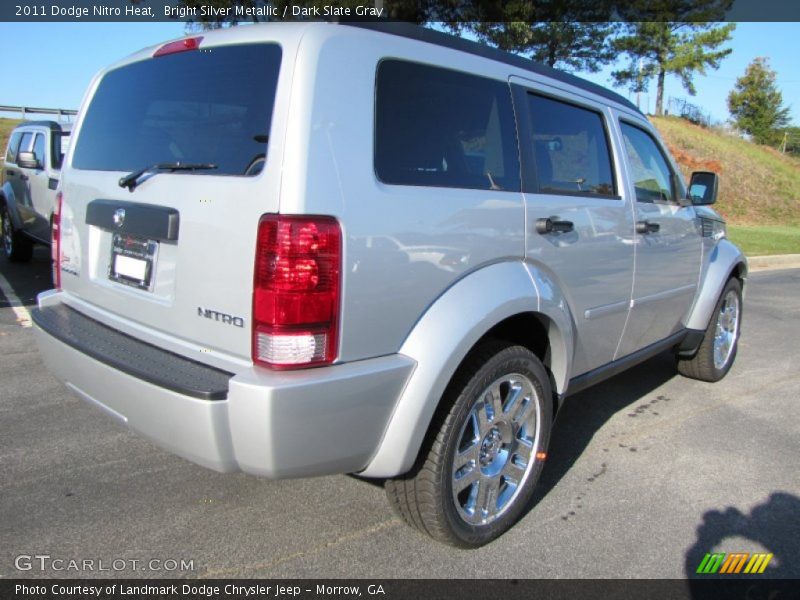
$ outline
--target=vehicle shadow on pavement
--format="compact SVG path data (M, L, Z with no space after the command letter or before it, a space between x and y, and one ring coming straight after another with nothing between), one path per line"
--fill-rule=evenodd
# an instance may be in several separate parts
M754 507L748 515L733 506L720 510L713 509L704 513L702 522L697 529L697 540L687 552L685 559L685 573L688 578L716 579L730 577L716 573L705 573L698 575L698 571L707 553L721 552L717 548L727 539L732 538L749 540L761 547L737 547L734 551L740 553L760 552L773 554L762 575L757 579L788 578L797 579L800 575L797 559L800 553L800 498L786 492L776 492L771 494L768 500ZM745 568L748 563L743 561Z
M32 261L23 263L10 262L4 257L0 257L0 273L10 286L12 290L0 289L0 307L8 307L13 305L36 306L36 296L41 292L52 289L52 271L50 253L50 249L43 246L35 246ZM7 292L13 292L12 296Z
M669 352L665 352L625 372L566 399L558 413L551 435L546 464L529 507L534 506L553 489L583 453L592 439L608 420L625 408L639 401L663 384L677 375L674 356Z
M674 356L668 351L625 372L567 399L559 411L550 438L547 462L525 514L552 490L578 459L598 430L614 415L628 406L637 402L677 374ZM383 487L385 480L364 478L354 475L350 476L357 480L377 487Z

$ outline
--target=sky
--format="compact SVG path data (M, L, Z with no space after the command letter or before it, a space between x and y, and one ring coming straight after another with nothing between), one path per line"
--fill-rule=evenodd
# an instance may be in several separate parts
M727 107L727 96L735 84L737 78L743 75L748 64L755 58L761 56L768 57L770 66L777 74L776 84L783 96L784 106L790 106L790 117L795 125L800 126L800 66L797 61L800 48L800 23L739 23L732 35L732 39L726 46L734 51L722 61L719 69L707 71L706 76L696 75L694 80L697 96L691 97L684 89L679 79L668 76L665 86L664 102L666 106L669 97L682 98L702 108L705 113L710 113L714 121L726 121L730 117ZM614 67L610 67L597 74L575 73L607 87L612 87L610 73ZM656 94L655 80L650 83L650 93L641 97L642 110L651 113L655 111ZM622 88L612 88L635 101L635 96Z
M0 86L0 105L77 109L94 73L113 62L144 47L185 35L184 23L148 23L138 22L116 23L9 23L0 23L0 52L6 65L20 65L18 84ZM747 65L758 56L770 57L770 65L777 73L777 84L783 95L784 105L790 106L790 117L794 124L800 126L800 69L798 62L800 23L739 23L729 44L734 52L722 62L720 69L694 77L698 95L691 98L676 78L667 77L665 93L665 105L669 97L683 98L697 105L715 121L726 121L729 117L726 99L737 78L743 74ZM610 67L597 74L575 73L611 88ZM642 109L651 112L655 109L655 82L651 82L651 92L642 96ZM40 77L30 60L33 56L41 66ZM616 89L624 95L628 95L624 89Z

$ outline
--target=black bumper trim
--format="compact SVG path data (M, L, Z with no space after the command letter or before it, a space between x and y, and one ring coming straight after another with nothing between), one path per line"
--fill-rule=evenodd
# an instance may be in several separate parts
M36 326L60 341L102 363L142 380L184 395L204 400L226 400L232 374L186 358L131 337L84 315L76 310L62 304L32 311L32 319Z

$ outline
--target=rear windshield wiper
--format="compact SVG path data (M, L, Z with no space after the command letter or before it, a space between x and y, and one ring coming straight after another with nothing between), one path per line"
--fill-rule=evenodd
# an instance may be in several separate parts
M146 173L155 173L163 171L178 171L209 170L216 169L218 165L209 163L187 163L175 162L173 163L157 163L131 173L121 178L118 183L120 187L127 188L132 192L138 184L138 180Z

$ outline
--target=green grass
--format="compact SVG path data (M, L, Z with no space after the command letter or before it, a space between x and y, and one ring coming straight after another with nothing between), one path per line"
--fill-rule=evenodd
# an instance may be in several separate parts
M734 226L728 226L728 237L741 248L745 255L752 256L782 254L800 254L800 227L784 226Z

